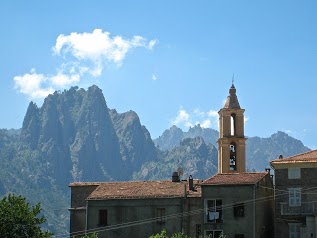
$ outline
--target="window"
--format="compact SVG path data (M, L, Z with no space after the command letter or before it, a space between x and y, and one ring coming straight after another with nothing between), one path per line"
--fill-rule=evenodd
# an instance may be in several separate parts
M236 134L236 116L233 112L233 114L231 114L231 136L235 136Z
M99 210L99 224L97 225L102 226L107 226L107 210Z
M300 168L288 168L288 179L300 179L301 175L301 171Z
M165 223L165 208L157 208L157 222L162 224Z
M233 141L230 145L230 170L233 171L237 170L236 161L236 145Z
M222 200L214 199L210 200L205 200L205 207L206 217L205 221L207 222L211 222L218 223L222 222Z
M289 223L289 238L300 238L300 223Z
M289 188L289 206L301 206L301 188Z
M208 231L209 230L205 231L205 235L209 238L221 238L223 233L223 231L219 230L210 230Z
M202 237L201 236L201 224L196 224L196 238Z
M244 217L244 204L242 203L240 204L238 204L234 205L234 216L237 217Z

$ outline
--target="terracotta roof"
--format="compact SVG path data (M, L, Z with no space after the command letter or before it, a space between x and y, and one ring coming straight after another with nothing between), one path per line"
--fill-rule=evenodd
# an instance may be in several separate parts
M269 163L272 165L279 164L296 163L316 162L317 162L317 150L313 150L300 154L295 155L290 157L278 159L274 160Z
M201 184L203 185L238 185L255 184L268 174L268 172L256 172L252 173L227 173L217 174L206 180Z
M134 181L132 182L113 182L101 183L90 195L87 199L97 199L95 200L104 199L119 199L156 198L184 197L185 193L185 184L181 182L161 181Z

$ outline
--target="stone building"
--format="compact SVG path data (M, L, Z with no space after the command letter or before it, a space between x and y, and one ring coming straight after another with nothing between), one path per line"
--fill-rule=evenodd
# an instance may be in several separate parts
M203 235L210 235L217 238L224 234L227 238L258 237L272 237L273 225L273 183L269 172L247 173L246 168L245 145L246 139L244 135L244 109L240 108L234 85L232 84L226 101L224 106L219 112L219 119L220 133L218 143L218 174L202 182L202 205L204 210L204 214L202 230Z
M174 233L182 231L194 237L200 232L201 216L201 198L200 181L190 178L188 182L176 180L172 181L145 181L123 182L83 183L71 183L70 231L72 235L81 235L91 232L97 232L99 237L125 237L148 237L153 234L160 232L162 229L166 229L168 233Z
M317 150L313 150L308 152L285 158L284 159L281 155L279 159L274 160L270 163L275 172L275 238L281 238L288 237L292 238L317 237Z
M220 173L206 180L202 184L202 198L204 209L204 224L202 228L203 234L218 238L222 233L227 238L260 237L267 238L272 237L273 225L273 193L271 177L268 172L260 172L258 173Z

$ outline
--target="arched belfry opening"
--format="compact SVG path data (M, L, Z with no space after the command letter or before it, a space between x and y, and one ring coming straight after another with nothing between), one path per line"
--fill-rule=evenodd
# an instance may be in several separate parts
M218 112L219 116L219 126L218 153L218 173L238 173L245 172L245 166L245 145L246 139L244 136L244 109L241 109L236 93L235 85L234 87L233 83L229 91L229 95L226 100L224 107Z
M236 171L237 169L236 158L237 160L236 155L236 144L233 142L231 142L230 145L230 171Z
M236 117L234 113L232 113L231 116L231 126L230 124L231 130L231 136L235 136L236 134Z

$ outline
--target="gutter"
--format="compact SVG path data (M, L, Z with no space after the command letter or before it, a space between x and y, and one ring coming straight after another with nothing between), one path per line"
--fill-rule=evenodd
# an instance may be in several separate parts
M86 200L86 219L85 224L86 222L85 227L85 236L87 234L88 226L88 200Z
M256 200L256 185L254 185L253 190L253 237L256 238L256 210L255 212L256 206L255 202Z

